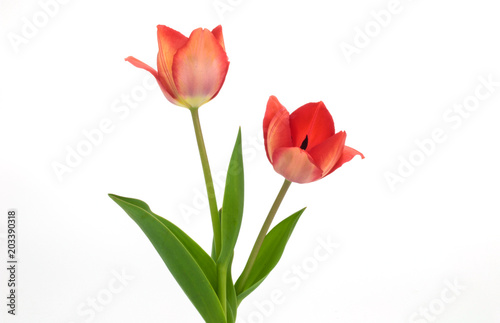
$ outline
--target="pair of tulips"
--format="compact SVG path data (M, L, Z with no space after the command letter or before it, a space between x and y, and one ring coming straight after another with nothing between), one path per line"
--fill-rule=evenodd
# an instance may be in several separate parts
M264 139L267 156L276 171L291 182L306 183L315 181L326 176L361 153L345 145L346 134L343 130L336 134L332 117L323 102L307 103L290 114L275 96L270 96L263 123ZM125 59L135 66L149 71L156 79L166 98L173 104L195 110L217 96L224 82L229 66L221 26L211 30L199 28L193 31L189 38L166 26L158 25L158 40L159 50L157 60L158 71L133 57Z
M270 231L272 221L291 183L310 183L327 176L357 155L364 156L359 152L345 145L346 133L342 131L336 133L332 117L323 102L307 103L290 114L274 95L269 98L263 121L263 133L267 157L277 173L286 179L262 227L243 271L234 284L231 275L231 268L234 250L242 221L244 193L243 164L241 146L241 131L238 135L229 166L222 207L218 207L213 188L213 183L198 115L198 108L216 97L224 83L229 65L221 25L211 31L201 28L194 30L188 38L169 27L158 25L158 43L157 70L133 57L125 58L128 62L151 73L156 79L167 100L176 105L187 108L191 112L206 183L214 236L211 256L179 228L167 220L153 213L147 204L139 200L110 194L111 198L124 209L141 228L152 243L179 284L205 321L211 323L235 323L238 306L242 300L258 287L276 265L281 257L292 232L304 209L293 214L279 223Z

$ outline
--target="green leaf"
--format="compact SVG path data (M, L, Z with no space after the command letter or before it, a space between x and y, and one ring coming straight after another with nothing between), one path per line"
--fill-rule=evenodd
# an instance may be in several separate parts
M216 249L215 242L215 236L212 240L211 257L214 261L217 261ZM219 217L219 224L220 222L220 221L222 209L219 209L219 213L218 211Z
M236 321L237 309L238 305L237 301L237 297L233 281L232 279L231 270L229 270L227 276L227 281L226 285L227 289L226 295L227 301L227 323L233 323ZM231 260L232 262L232 258L231 256Z
M216 268L215 263L209 255L193 240L189 236L176 226L172 223L165 219L160 216L154 214L157 218L157 219L171 231L184 246L192 256L203 271L215 291L217 284L217 272Z
M237 240L242 221L244 200L244 177L242 153L241 140L241 130L240 128L231 158L227 174L221 217L221 253L217 263L229 263Z
M206 322L215 323L221 323L226 322L223 310L214 288L217 286L216 269L215 263L205 251L180 229L170 222L152 212L147 204L139 200L108 194L139 226L149 239L180 286Z
M215 240L213 237L212 241L211 256L211 257L215 262L216 255Z
M295 227L295 226L305 209L305 208L293 214L274 227L265 237L254 264L246 282L237 292L238 304L254 290L258 287L278 263L283 253L287 243ZM237 281L236 285L239 285Z

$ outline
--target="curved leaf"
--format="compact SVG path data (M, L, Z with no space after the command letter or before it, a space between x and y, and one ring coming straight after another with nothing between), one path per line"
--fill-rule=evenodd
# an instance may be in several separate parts
M122 197L112 194L108 195L137 223L149 239L180 286L206 322L213 323L221 323L226 322L223 310L213 286L216 286L216 264L205 251L180 229L170 222L152 212L147 204L140 200Z
M295 226L305 209L305 207L282 221L273 228L265 237L256 259L255 263L244 286L240 287L237 291L238 304L254 290L258 287L278 263L283 253L287 243L295 227ZM238 281L235 285L239 286Z
M241 130L240 128L233 151L228 169L225 187L223 203L221 215L221 235L222 239L221 253L219 257L218 263L229 263L239 234L243 214L244 196L244 177L242 153L241 140ZM232 266L229 266L229 271Z

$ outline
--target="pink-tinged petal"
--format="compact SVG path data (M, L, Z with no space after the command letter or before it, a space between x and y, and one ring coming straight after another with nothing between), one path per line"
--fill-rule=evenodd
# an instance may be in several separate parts
M275 171L285 177L288 181L299 183L307 183L315 181L322 177L322 171L313 161L307 152L297 147L292 147L288 148L277 148L272 156L274 161L273 164Z
M174 56L172 68L174 82L179 94L189 107L198 107L209 101L218 93L224 82L228 70L229 62L225 52L210 30L200 28L193 31L185 45L177 51Z
M267 103L266 110L263 122L264 139L268 138L267 137L267 132L269 125L271 121L275 116L276 114L282 110L286 110L286 108L280 103L276 97L272 95L269 99Z
M172 73L173 58L178 49L185 45L189 39L175 30L163 25L157 25L157 34L159 50L157 58L158 74L167 92L178 101L182 101L176 88Z
M292 133L293 146L300 147L307 135L308 139L307 152L311 149L328 138L335 134L334 124L332 116L326 108L323 102L318 102L314 103L309 103L304 105L293 112L290 116L290 125Z
M291 135L289 121L289 112L285 109L281 109L274 117L271 121L268 128L267 135L265 139L265 144L267 156L271 163L273 163L273 155L275 150L279 148L286 147L291 147L292 145Z
M363 154L356 150L350 147L344 145L344 149L342 155L335 165L329 172L327 175L331 173L340 167L345 163L350 161L351 160L357 155L361 156L362 160L363 159L365 158Z
M125 58L125 62L126 61L130 63L136 67L143 69L149 72L156 78L158 78L158 75L157 71L150 66L143 62L139 60L132 56L128 56L130 57Z
M220 25L218 26L212 30L212 33L223 49L225 52L225 45L222 32L222 26ZM219 88L219 90L213 95L211 99L215 98L218 94L221 88ZM224 75L224 79L222 83L224 83L224 82L226 75ZM229 62L228 63L229 65Z
M221 84L219 88L216 92L210 99L211 100L217 96L221 89L226 77L228 68L230 63L228 60L227 65L227 66L225 70Z
M159 77L158 72L148 65L137 59L131 56L130 56L125 59L127 61L136 67L143 69L151 73L156 79L162 91L165 96L170 102L174 104L179 105L179 102L174 98L171 95L166 89Z
M346 133L342 131L332 136L320 144L311 149L309 152L310 155L314 161L322 170L322 176L326 176L330 171L336 164L343 154L344 146L345 148Z
M223 49L225 52L225 44L224 42L222 30L222 26L220 25L216 27L212 30L212 33Z
M282 111L287 111L287 115L289 113L288 112L285 107L281 104L275 96L270 96L269 100L268 101L264 118L263 123L263 134L267 157L268 157L269 161L271 161L270 154L269 156L267 144L268 136L268 132L269 126L271 122L275 117L278 114Z

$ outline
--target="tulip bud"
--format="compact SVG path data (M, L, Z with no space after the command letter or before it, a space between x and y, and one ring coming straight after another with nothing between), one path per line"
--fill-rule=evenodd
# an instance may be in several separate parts
M157 58L158 71L131 56L124 59L137 67L144 69L151 73L156 79L164 95L171 103L188 108L197 108L213 99L219 92L224 82L229 65L228 58L225 51L222 29L220 25L213 30L199 28L193 31L188 38L173 29L162 25L158 25L158 40L159 50Z

